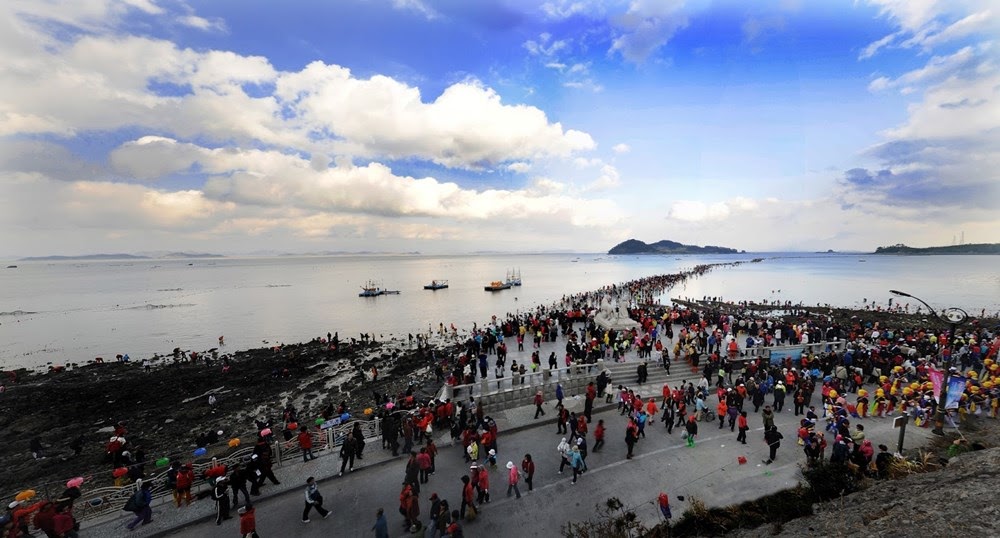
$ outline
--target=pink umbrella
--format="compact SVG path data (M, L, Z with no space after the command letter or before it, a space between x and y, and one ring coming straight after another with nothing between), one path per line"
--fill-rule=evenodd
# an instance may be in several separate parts
M84 481L84 477L75 477L66 482L66 488L76 488L82 485Z
M386 409L390 410L394 408L395 404L393 402L389 402L385 404Z

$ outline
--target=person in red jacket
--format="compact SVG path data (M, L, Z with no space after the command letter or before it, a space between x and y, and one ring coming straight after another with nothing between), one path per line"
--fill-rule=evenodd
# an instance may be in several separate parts
M244 507L239 509L239 523L240 535L245 538L249 537L256 538L260 538L256 530L255 508L251 507Z
M525 454L524 458L521 463L521 467L525 477L525 482L528 486L528 491L532 491L533 485L533 477L535 470L535 465L530 454Z
M297 439L301 450L304 462L307 462L311 459L316 459L312 452L313 442L311 435L306 427L302 427L299 432Z
M190 506L192 500L191 489L195 478L192 465L189 463L181 467L177 474L174 496L175 503L178 508L181 506L181 502L184 501L186 506Z
M739 431L737 441L743 444L747 444L746 439L746 433L749 429L747 418L747 411L741 411L737 419L737 423Z
M463 520L466 516L466 511L467 507L475 510L473 485L471 479L468 475L463 475L461 479L463 483L462 496L462 500L460 508L460 516Z

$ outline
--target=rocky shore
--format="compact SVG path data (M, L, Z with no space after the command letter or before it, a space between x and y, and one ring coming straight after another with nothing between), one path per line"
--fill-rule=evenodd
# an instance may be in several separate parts
M341 342L335 351L318 338L312 342L240 351L211 360L175 360L171 355L152 362L148 371L138 362L111 362L89 365L60 372L34 373L21 370L0 397L0 427L5 433L5 442L0 444L3 496L28 488L43 490L46 483L61 491L61 481L74 476L86 476L91 486L111 484L111 465L105 459L104 449L115 423L124 422L133 454L140 446L147 456L146 473L154 469L153 461L166 455L190 459L199 434L223 430L222 440L255 433L253 419L264 416L280 423L280 410L290 403L305 417L317 418L324 406L345 403L358 413L374 404L374 393L398 395L412 383L419 390L433 391L432 355L453 352L444 340L427 347L401 340ZM43 443L45 459L33 459L29 445L36 437ZM82 453L77 457L69 446L82 435ZM378 380L371 383L371 368L379 370ZM215 405L209 405L208 394L215 394ZM230 367L223 374L224 358ZM211 357L211 351L198 355Z

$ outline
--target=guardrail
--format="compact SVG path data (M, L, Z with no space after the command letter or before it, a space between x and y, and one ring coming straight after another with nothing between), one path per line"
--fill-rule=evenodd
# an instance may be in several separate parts
M126 502L139 489L139 483L134 482L120 486L105 486L93 489L83 488L82 496L74 502L73 512L78 521L92 520L120 511ZM381 435L381 418L375 418L370 420L353 420L321 430L310 429L310 434L313 438L313 452L317 457L334 454L334 449L342 445L347 435L353 428L355 423L359 423L365 440L378 439ZM301 450L295 437L290 440L277 440L271 444L274 464L280 466L284 463L301 457ZM154 484L151 491L154 503L172 498L173 490L167 487L167 468L143 479L143 483ZM255 447L252 443L224 455L219 455L214 458L216 462L229 468L236 463L246 464ZM192 495L196 495L210 486L209 482L201 476L212 464L212 458L201 457L202 461L192 463L196 478L191 489ZM35 489L46 492L46 496L50 496L51 491L43 486ZM225 443L220 443L215 449L229 450ZM248 437L255 438L257 432L253 432ZM13 499L4 499L4 503Z
M557 382L566 382L576 380L582 375L596 377L605 367L602 359L595 363L574 363L567 367L551 369L542 369L535 373L517 374L499 379L485 379L472 383L452 386L447 384L443 385L438 399L465 399L470 396L478 398L500 394L521 388L542 387Z
M826 341L804 344L781 346L764 346L758 345L742 350L738 357L726 357L729 362L743 362L762 358L769 359L772 363L776 360L780 361L787 357L797 360L804 354L811 354L827 352L846 352L847 340Z

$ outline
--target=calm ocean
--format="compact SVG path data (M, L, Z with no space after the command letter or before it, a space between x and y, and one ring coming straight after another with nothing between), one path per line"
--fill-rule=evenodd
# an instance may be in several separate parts
M562 296L645 276L674 272L701 264L765 257L765 262L721 268L671 291L673 297L721 296L726 300L787 300L855 307L865 300L886 304L890 288L905 290L940 308L958 306L972 313L1000 311L1000 256L943 256L909 257L858 255L813 255L796 253L725 256L612 256L601 254L488 255L476 256L360 256L162 260L111 262L17 262L18 268L0 270L0 367L13 367L84 362L98 356L109 359L120 353L139 359L176 348L201 350L216 346L219 335L225 335L227 349L234 350L280 342L293 343L335 331L345 338L363 332L401 336L443 323L466 328L504 314L554 302ZM484 292L483 285L503 278L508 269L520 269L524 286L496 293ZM359 299L359 287L371 278L401 294ZM428 292L421 288L435 278L450 280L449 289Z

